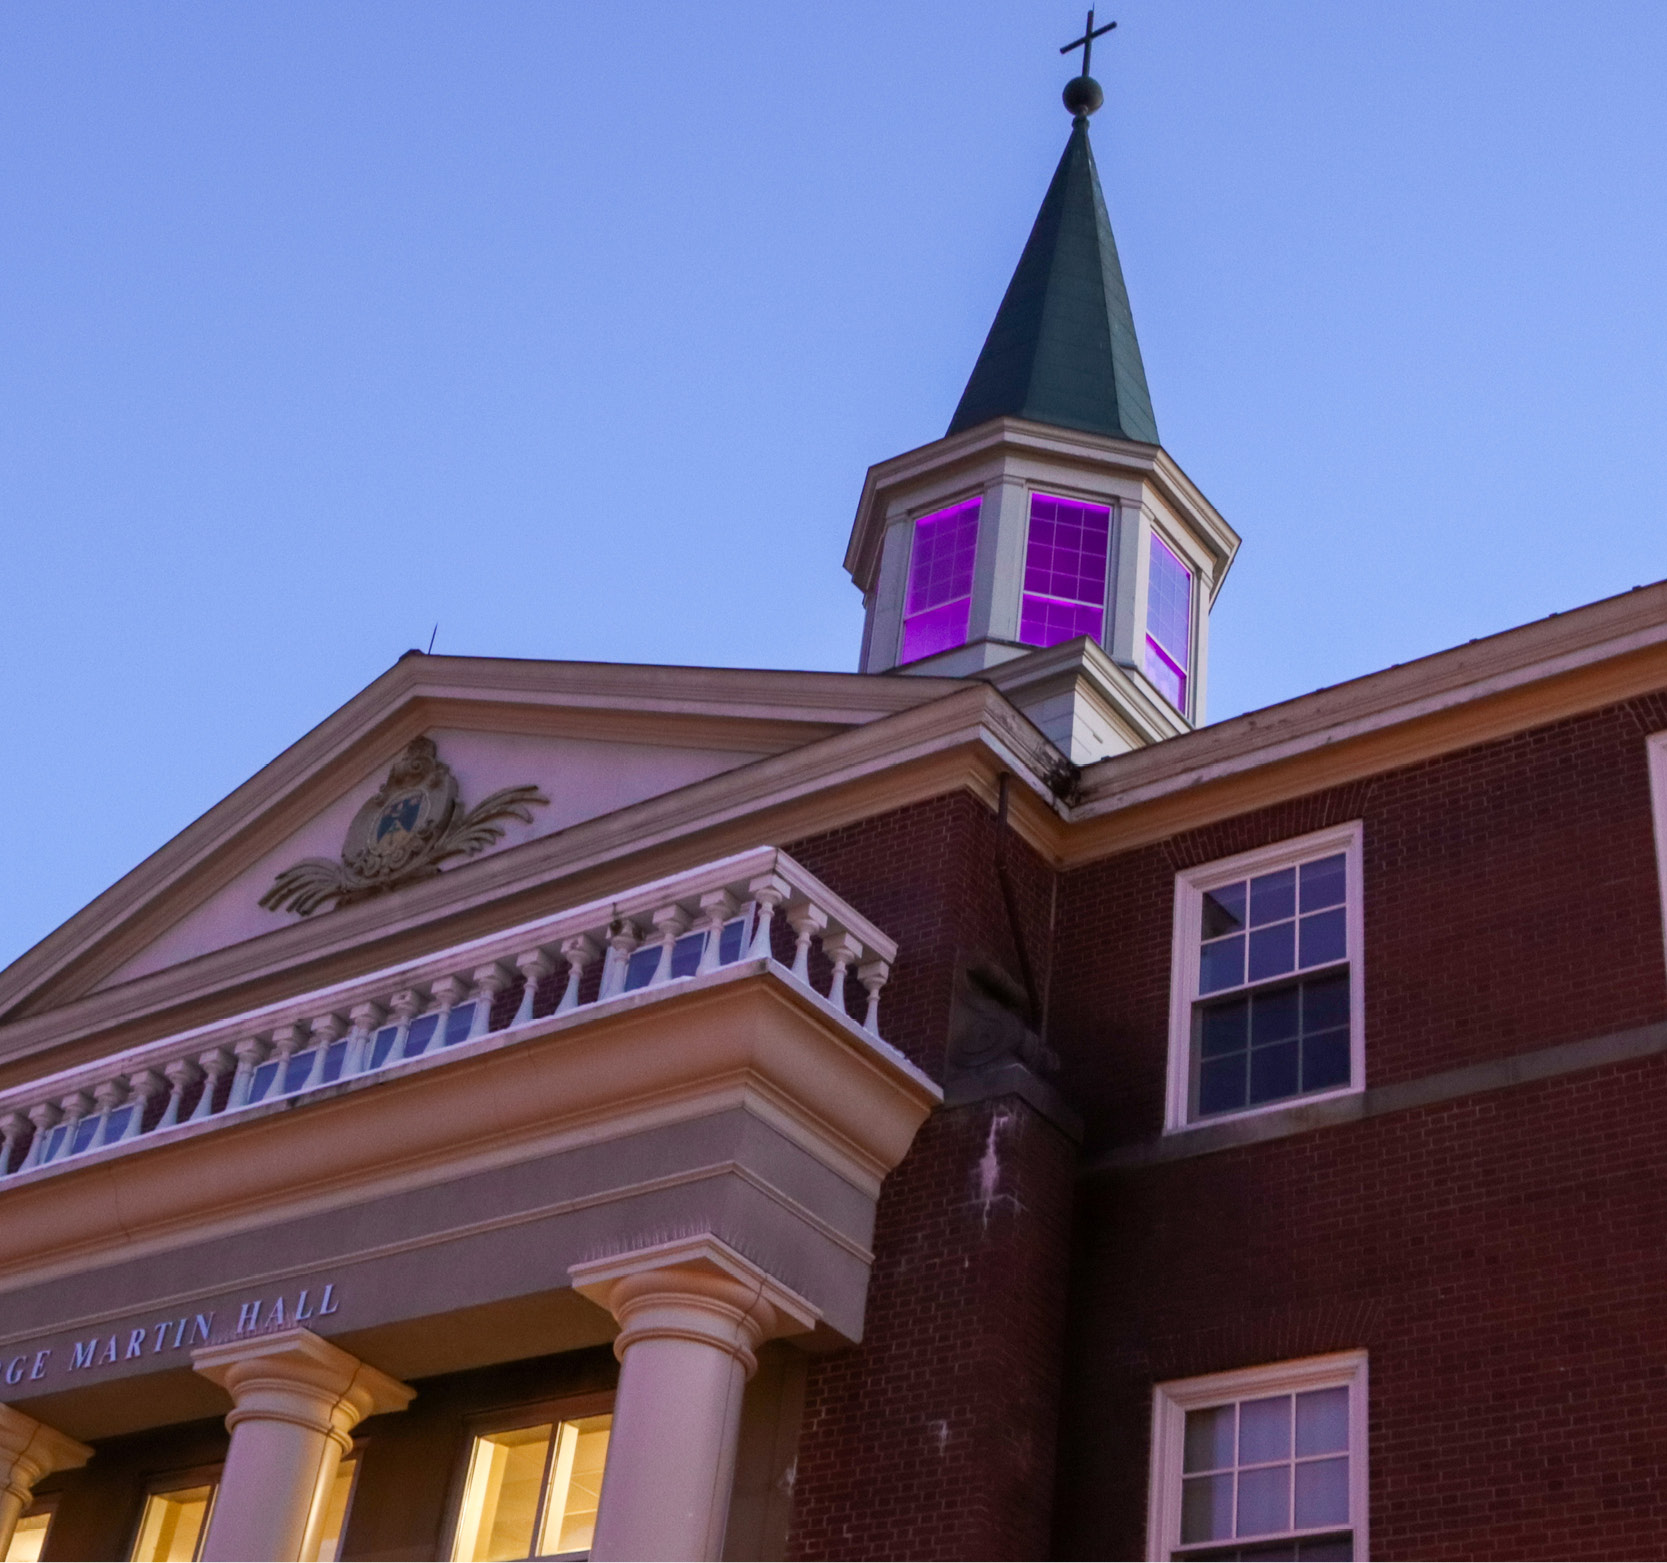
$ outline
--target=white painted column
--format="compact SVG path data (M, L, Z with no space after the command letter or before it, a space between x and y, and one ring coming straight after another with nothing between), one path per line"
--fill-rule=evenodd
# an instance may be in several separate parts
M54 1471L78 1468L90 1459L94 1450L10 1407L0 1403L0 1557L8 1550L18 1521L31 1503L34 1484L42 1477Z
M226 1419L231 1439L202 1555L205 1560L298 1560L312 1555L318 1546L327 1498L341 1459L351 1446L351 1431L365 1416L405 1409L415 1392L302 1328L205 1347L193 1352L194 1368L227 1390L235 1405Z
M704 1235L571 1267L575 1289L612 1312L621 1327L614 1348L621 1366L592 1559L715 1559L721 1556L733 1480L743 1388L756 1367L755 1349L766 1339L808 1331L819 1317L819 1310L717 1239Z

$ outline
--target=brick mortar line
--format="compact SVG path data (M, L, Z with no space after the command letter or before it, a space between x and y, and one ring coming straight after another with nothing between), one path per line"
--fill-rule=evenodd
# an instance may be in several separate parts
M1495 1091L1667 1052L1667 1021L1473 1064L1323 1102L1296 1105L1228 1123L1193 1128L1111 1152L1082 1167L1078 1176L1087 1177L1155 1166L1474 1095Z

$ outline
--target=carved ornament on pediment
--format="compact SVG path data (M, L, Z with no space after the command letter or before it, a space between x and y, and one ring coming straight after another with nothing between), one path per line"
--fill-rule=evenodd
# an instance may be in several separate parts
M432 739L418 737L395 760L383 785L356 813L347 830L339 862L310 857L282 871L258 903L264 908L307 916L325 905L346 906L438 874L443 862L477 854L503 837L506 819L531 824L533 807L549 803L536 786L524 785L495 791L472 809L463 811L456 776L442 760Z

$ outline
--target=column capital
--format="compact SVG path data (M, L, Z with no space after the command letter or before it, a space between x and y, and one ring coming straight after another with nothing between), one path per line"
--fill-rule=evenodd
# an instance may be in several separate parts
M290 1422L314 1431L334 1435L345 1449L348 1433L367 1416L406 1409L416 1392L302 1327L203 1347L191 1353L194 1369L226 1390L235 1404L225 1420L229 1430L250 1419Z
M639 1341L658 1338L684 1339L716 1347L736 1358L749 1378L756 1367L755 1349L765 1340L809 1332L821 1318L820 1310L718 1238L702 1234L576 1264L568 1271L576 1291L609 1311L621 1326L613 1350L622 1361L628 1348Z
M93 1456L92 1449L7 1405L0 1404L0 1493L9 1494L22 1506L28 1505L34 1483L51 1472L81 1467Z

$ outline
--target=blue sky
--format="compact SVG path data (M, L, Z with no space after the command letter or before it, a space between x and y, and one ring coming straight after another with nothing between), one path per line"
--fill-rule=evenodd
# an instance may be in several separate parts
M0 676L0 808L11 829L0 880L0 963L30 946L438 627L446 653L851 669L861 606L839 563L865 467L943 433L1068 132L1057 46L1081 28L1074 4L860 0L652 7L277 0L201 4L10 0L0 10ZM1247 539L1212 620L1211 715L1227 716L1667 576L1667 7L1649 3L1129 0L1095 59L1108 99L1093 128L1164 444Z

